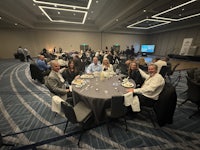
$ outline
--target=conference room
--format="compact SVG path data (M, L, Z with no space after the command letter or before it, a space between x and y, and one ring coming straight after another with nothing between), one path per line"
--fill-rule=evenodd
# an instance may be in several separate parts
M0 0L0 39L1 43L0 58L0 132L0 146L2 150L11 149L54 149L58 150L65 149L199 149L199 127L200 121L199 117L200 55L200 0L194 0L141 0L135 1L129 0L22 0ZM130 79L131 64L136 62L139 68L148 74L149 68L157 58L165 60L168 66L164 72L156 73L164 83L154 105L150 107L142 106L135 101L135 95L129 92L131 88L136 91L146 85L146 80L139 84L137 79ZM72 70L74 65L78 71L77 77L69 84L64 84L68 89L68 99L73 100L68 103L49 89L45 83L49 76L42 74L41 70L37 68L37 61L41 55L45 55L44 61L52 71L53 60L58 61L61 67L60 72L70 69L71 60L73 59ZM93 63L93 57L98 57L98 63L103 69L98 72L87 72L89 65ZM105 57L114 71L107 73L109 69L102 65ZM32 67L36 66L36 70L32 71ZM131 104L126 100L131 98Z

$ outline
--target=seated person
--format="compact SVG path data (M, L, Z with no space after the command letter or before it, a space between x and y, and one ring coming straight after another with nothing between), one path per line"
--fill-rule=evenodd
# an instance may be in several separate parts
M148 66L147 65L146 61L145 61L144 57L140 57L138 60L138 62L139 68L143 70L143 71L147 71Z
M62 75L66 82L67 81L71 86L71 82L75 79L80 77L80 72L76 67L73 60L70 60L68 63L68 68L65 69L62 73Z
M50 72L51 66L46 63L44 55L39 55L37 60L35 61L37 62L35 62L38 67L43 73L44 76L49 74Z
M137 95L141 106L153 106L156 101L159 97L159 95L163 89L164 85L165 85L165 81L163 77L158 73L157 72L157 65L153 64L150 64L148 67L148 74L147 74L143 71L140 68L139 70L143 78L145 78L145 82L143 84L141 88L135 88L137 89L131 88L126 90L129 92L133 92L134 95Z
M162 60L159 58L155 58L153 61L153 63L157 65L158 68L157 71L159 74L162 67L163 66L167 66L167 62Z
M104 58L102 62L102 71L110 72L113 73L114 72L113 67L112 63L111 65L108 58Z
M90 73L88 74L96 72L101 72L102 71L102 67L100 63L98 63L98 58L97 57L93 57L93 63L90 64L86 70L86 73Z
M141 75L138 68L138 64L135 62L131 62L128 69L128 74L129 78L133 79L134 80L136 84L136 88L137 88L141 87L144 82L144 79Z
M60 97L64 100L67 100L67 94L71 91L68 89L66 89L66 86L64 78L62 76L59 71L60 70L60 66L57 60L52 60L51 63L51 67L52 69L48 77L46 78L45 83L46 87L50 90L51 93Z

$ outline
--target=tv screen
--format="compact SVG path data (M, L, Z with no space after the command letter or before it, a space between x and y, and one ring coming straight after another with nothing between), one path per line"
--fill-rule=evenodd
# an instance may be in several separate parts
M141 52L144 53L154 53L155 49L155 45L141 45Z

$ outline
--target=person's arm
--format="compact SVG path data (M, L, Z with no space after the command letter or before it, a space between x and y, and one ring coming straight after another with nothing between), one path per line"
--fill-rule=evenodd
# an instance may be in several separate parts
M138 94L152 95L152 93L155 93L159 87L162 87L165 83L164 79L161 77L155 77L154 79L150 80L149 79L149 84L145 84L144 82L145 86L144 84L141 88L134 89L134 92Z
M67 94L68 91L69 93L69 89L61 88L58 87L58 83L59 84L57 80L57 79L49 77L47 81L47 85L46 85L51 92L57 95L63 95Z
M91 64L87 67L86 72L87 73L92 73L92 64Z
M149 75L139 68L140 69L138 69L142 77L146 79L149 78Z

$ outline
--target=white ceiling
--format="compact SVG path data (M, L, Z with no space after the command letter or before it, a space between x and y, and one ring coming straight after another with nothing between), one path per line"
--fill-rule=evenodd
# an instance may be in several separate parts
M180 29L197 26L200 26L200 0L93 0L90 5L88 4L91 0L20 0L0 0L0 29L12 28L27 29L38 29L57 30L80 31L106 32L121 33L135 33L148 34ZM50 2L44 4L40 2Z

